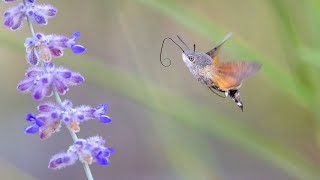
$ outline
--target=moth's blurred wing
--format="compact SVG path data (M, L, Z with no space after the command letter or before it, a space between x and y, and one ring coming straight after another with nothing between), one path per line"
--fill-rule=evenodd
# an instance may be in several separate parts
M212 59L215 64L216 63L218 62L218 57L217 57L222 46L231 36L232 34L230 31L224 38L221 43L220 43L212 49L205 54L209 55Z
M252 62L248 62L242 61L244 62L230 62L213 64L211 67L211 79L215 85L219 87L222 90L226 91L231 89L235 89L239 88L243 80L253 75L260 69L261 65L261 64L256 63Z

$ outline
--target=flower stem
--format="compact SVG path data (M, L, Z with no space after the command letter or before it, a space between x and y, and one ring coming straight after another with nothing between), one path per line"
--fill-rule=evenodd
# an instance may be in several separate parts
M93 176L92 175L91 171L87 163L82 162L84 170L88 180L94 180ZM26 15L27 19L27 22L31 33L34 38L35 36L35 34L34 29L29 17L27 16ZM62 104L62 100L61 100L60 96L55 88L53 90L56 102L60 105ZM75 132L74 132L68 127L67 127L71 136L73 140L73 142L77 141L78 139L78 138ZM24 0L23 1L24 5L26 5L26 1Z
M88 165L89 164L87 164L83 162L82 162L84 170L86 174L88 180L94 180L93 176L92 175L91 171ZM61 100L60 96L55 88L54 89L54 93L56 101L61 105L62 104L62 100ZM78 138L75 132L74 132L68 127L67 127L71 136L73 140L73 142L77 141L78 139Z
M35 34L34 29L30 20L29 16L26 16L28 25L30 30L33 37L35 37ZM23 4L26 6L26 2L27 1L23 0Z

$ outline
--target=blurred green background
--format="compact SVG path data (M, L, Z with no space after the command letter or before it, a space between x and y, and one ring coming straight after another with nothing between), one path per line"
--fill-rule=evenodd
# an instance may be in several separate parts
M83 74L87 81L79 87L74 87L62 98L70 98L77 104L86 104L95 105L106 101L110 103L109 115L114 119L110 125L103 125L96 121L84 123L81 127L80 138L99 134L107 140L108 145L115 148L116 152L111 158L110 166L102 167L95 164L90 167L96 180L150 180L193 179L206 180L247 180L251 179L268 180L320 179L320 110L319 76L320 60L320 0L297 1L285 0L183 0L174 1L160 0L138 0L100 1L96 0L86 1L69 0L49 2L59 9L57 17L49 21L49 25L45 27L35 26L36 31L69 35L74 31L80 30L82 34L78 41L89 49L84 55L75 55L65 50L65 56L55 61ZM0 127L0 179L86 179L80 163L59 171L47 170L48 161L53 154L63 151L73 142L65 127L46 141L39 140L38 136L26 135L22 131L28 124L24 119L26 112L36 112L37 103L32 100L30 95L19 94L15 89L17 83L22 79L27 66L23 44L25 37L31 35L25 23L21 30L13 32L3 27L0 31L0 69L1 92L0 112L1 116ZM241 89L244 106L244 113L229 99L222 99L213 94L194 79L181 59L181 52L174 45L167 43L163 55L172 58L172 64L168 69L160 65L159 54L162 39L168 36L175 38L176 33L181 35L190 47L195 42L198 51L205 52L221 41L226 32L233 32L233 35L223 48L221 61L244 60L253 60L263 64L261 71L254 77L245 82ZM3 13L11 4L1 3L0 9Z

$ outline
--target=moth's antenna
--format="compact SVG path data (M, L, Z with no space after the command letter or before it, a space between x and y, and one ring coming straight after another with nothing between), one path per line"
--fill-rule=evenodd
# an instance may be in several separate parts
M179 35L177 35L178 39L185 45L185 48L186 46L189 51L190 49L182 39Z
M193 46L194 48L194 53L196 49L196 47L195 43Z
M172 38L168 37L165 37L167 38L163 38L165 39L163 40L160 52L160 63L165 67L169 67L171 64L171 60L170 58L166 58L162 59L162 52L165 41L168 39L170 40L179 47L182 51L183 53L184 51L180 45L175 42ZM163 62L164 60L168 60L169 64L167 65L166 66Z

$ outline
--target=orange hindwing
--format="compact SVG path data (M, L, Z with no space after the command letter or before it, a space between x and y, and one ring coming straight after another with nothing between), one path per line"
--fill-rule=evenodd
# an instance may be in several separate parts
M241 62L231 62L219 63L215 63L211 65L211 79L215 85L219 87L222 90L226 91L231 89L235 89L239 88L243 80L253 75L260 69L261 65L261 64L256 63L252 62L247 62L243 61Z

